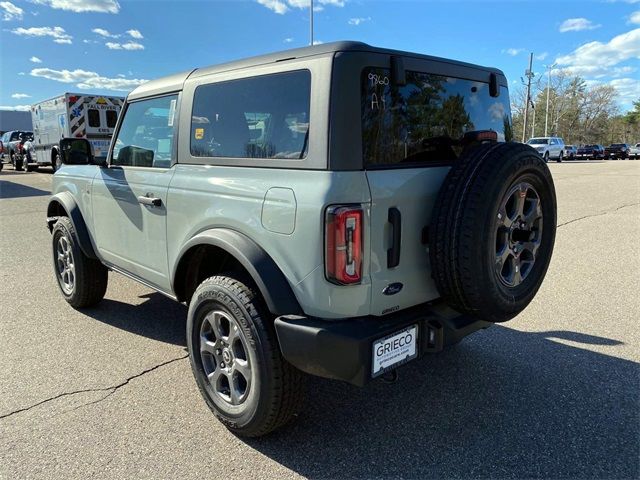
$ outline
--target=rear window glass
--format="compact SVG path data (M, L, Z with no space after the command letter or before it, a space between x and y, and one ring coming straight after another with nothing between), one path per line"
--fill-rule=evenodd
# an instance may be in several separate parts
M87 113L88 117L88 125L91 127L95 128L100 127L100 118L99 111L95 109L88 109Z
M106 113L106 117L107 127L110 128L115 128L117 120L117 112L113 110L107 110Z
M190 149L192 155L200 157L216 157L302 159L306 156L308 145L311 76L307 69L293 72L255 77L199 86L195 91L192 117Z
M507 88L502 88L499 97L494 98L489 95L489 84L450 77L407 71L407 85L395 86L390 83L390 70L382 68L369 68L362 71L362 134L364 162L366 166L389 165L395 164L446 163L454 161L465 149L476 143L480 131L494 131L498 141L508 141L513 138Z

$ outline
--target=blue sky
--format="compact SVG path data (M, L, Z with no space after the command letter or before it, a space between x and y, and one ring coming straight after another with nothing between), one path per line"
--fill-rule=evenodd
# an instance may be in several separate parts
M258 54L306 45L309 40L309 0L168 1L122 0L4 0L0 2L0 108L20 108L66 91L80 91L124 95L142 81L184 70ZM556 62L561 66L584 77L591 84L611 84L617 89L622 110L629 109L632 100L640 98L640 0L564 1L445 1L315 0L315 40L323 42L346 39L363 41L373 45L419 52L502 68L514 88L527 65L528 52L535 53L534 71L543 72L546 65Z

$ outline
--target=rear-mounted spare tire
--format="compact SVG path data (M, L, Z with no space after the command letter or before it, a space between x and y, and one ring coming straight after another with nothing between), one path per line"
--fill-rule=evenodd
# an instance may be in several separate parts
M522 311L535 296L544 278L551 259L556 234L556 198L554 184L548 167L536 151L527 145L515 143L500 143L480 146L462 155L452 167L441 188L432 214L429 247L432 275L439 291L445 302L458 311L491 322L507 321Z

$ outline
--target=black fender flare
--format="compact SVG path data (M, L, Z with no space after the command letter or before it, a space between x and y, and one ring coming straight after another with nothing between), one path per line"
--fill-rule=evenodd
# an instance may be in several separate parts
M204 231L196 235L183 245L173 268L172 275L172 287L175 287L177 271L183 257L188 250L195 246L202 245L209 245L217 247L225 251L237 260L249 274L257 286L271 313L279 315L295 314L299 315L303 314L302 310L288 281L278 266L265 250L247 236L234 230L223 228L212 228Z
M67 192L62 192L52 196L49 200L47 211L47 225L51 233L54 226L60 216L58 206L59 205L63 208L74 227L81 250L88 257L94 259L98 258L94 250L90 235L80 209L77 204L71 193Z

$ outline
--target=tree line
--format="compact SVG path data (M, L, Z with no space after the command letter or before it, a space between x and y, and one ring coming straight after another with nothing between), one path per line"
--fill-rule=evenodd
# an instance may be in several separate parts
M563 70L551 77L550 85L540 79L537 83L532 84L531 99L533 106L529 104L527 131L524 136L526 140L535 136L543 136L545 132L545 116L548 136L558 136L564 139L565 144L597 144L608 145L612 143L625 143L634 144L640 142L640 99L634 102L634 109L623 114L618 105L618 93L612 85L600 84L589 86L585 80L578 76L572 76ZM511 92L513 131L516 142L522 140L526 95L526 87L520 86ZM548 93L549 114L546 118Z

